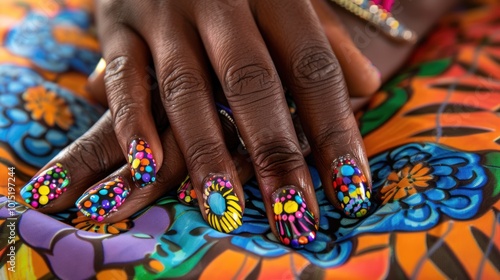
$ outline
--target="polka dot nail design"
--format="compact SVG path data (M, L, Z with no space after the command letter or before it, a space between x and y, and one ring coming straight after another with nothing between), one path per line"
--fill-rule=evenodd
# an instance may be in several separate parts
M66 191L66 188L70 182L70 178L68 174L68 171L63 168L62 164L56 163L55 165L42 172L21 189L20 193L25 202L36 209L43 207L53 200L57 199L60 195Z
M276 229L279 235L280 241L284 244L294 248L300 248L309 243L315 240L318 227L315 221L313 213L308 208L306 202L301 194L292 186L286 186L276 191L273 196L273 202L272 206L274 214Z
M182 204L190 206L197 206L198 204L196 192L195 192L191 183L190 177L189 174L181 184L177 191L177 195L178 199Z
M131 142L129 146L128 161L130 165L133 180L138 183L140 187L144 187L156 181L156 163L149 145L147 142L141 139L136 139Z
M204 187L203 196L205 211L209 225L220 232L227 233L231 232L242 225L242 209L239 203L239 199L235 193L232 184L227 177L220 175L210 175L204 182Z
M333 180L332 185L335 193L345 214L350 217L355 217L359 218L366 215L371 206L370 196L371 198L371 190L367 182L367 180L361 169L357 165L356 160L349 155L339 157L333 163Z
M84 215L100 223L105 217L119 208L125 200L129 194L130 188L126 186L122 178L119 176L112 180L99 184L87 191L79 198L75 204Z

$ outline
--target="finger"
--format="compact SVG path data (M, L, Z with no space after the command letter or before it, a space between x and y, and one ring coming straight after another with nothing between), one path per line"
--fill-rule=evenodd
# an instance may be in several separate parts
M90 185L107 175L112 170L114 170L124 161L119 148L116 144L115 132L111 129L112 125L112 120L111 115L108 110L101 118L90 130L63 150L52 160L42 168L40 172L36 175L21 189L20 193L25 203L33 208L42 210L42 212L56 212L70 207L78 196Z
M98 13L99 33L103 51L103 57L107 63L104 79L107 99L113 119L113 123L119 144L130 165L130 170L136 183L142 188L156 181L156 161L162 162L163 158L162 148L151 111L151 101L150 88L147 70L149 59L148 50L145 44L137 34L124 25L110 23L103 13Z
M205 7L197 7L195 13L203 20L196 23L214 70L221 83L239 129L253 163L272 230L284 244L294 247L300 247L314 240L317 226L314 216L318 217L319 212L311 179L295 133L278 75L251 13L250 7L245 4L236 5L231 12L219 8L216 1ZM292 207L285 209L291 213L303 210L309 214L293 223L289 223L289 232L276 226L282 216L275 216L271 205L276 199L281 200L283 191L293 190L294 195L289 198ZM306 207L294 201L295 194L300 194ZM245 34L244 40L240 34ZM297 226L300 222L304 226Z
M381 86L381 75L378 69L372 63L369 59L365 57L352 41L350 36L333 10L329 7L325 1L321 0L312 0L311 2L331 46L340 64L350 95L358 97L371 95Z
M157 74L160 85L162 100L174 135L184 156L194 186L198 196L205 200L199 205L204 217L213 228L222 232L228 233L241 226L244 204L242 188L238 178L237 173L225 144L221 125L218 118L210 82L209 71L205 65L206 60L197 34L190 24L179 13L169 10L164 16L165 20L161 32L154 33L147 30L141 30L151 48Z
M236 168L240 180L243 184L247 182L255 175L251 159L248 154L238 148L238 146L233 145L234 148L231 153L233 162ZM198 201L197 196L193 188L189 175L188 175L180 185L177 191L177 197L180 202L186 205L193 206L198 205ZM303 156L307 156L310 152L310 148L301 126L298 116L296 117L292 114L294 124L297 135ZM221 122L225 128L224 130L226 137L226 143L232 143L238 141L237 133L231 126L234 128L234 124L230 122L225 118L221 118ZM226 134L229 130L231 132Z
M292 93L307 136L310 142L326 193L334 205L350 217L360 217L366 215L371 204L370 200L371 192L369 170L362 140L349 103L349 98L339 65L310 3L306 1L299 1L292 4L279 0L257 1L257 16L267 42L272 50L286 85Z
M182 174L186 174L186 166L181 152L170 129L168 129L162 135L161 140L163 144L164 161L161 163L161 167L158 171L158 180L152 184L151 188L140 188L134 182L127 164L85 191L76 202L75 204L84 215L98 222L114 223L127 218L157 200L175 186L177 186L182 179Z

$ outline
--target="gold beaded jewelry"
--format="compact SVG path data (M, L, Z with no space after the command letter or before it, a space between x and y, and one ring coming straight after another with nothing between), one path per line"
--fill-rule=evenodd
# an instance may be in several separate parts
M369 0L329 0L332 2L340 6L353 14L377 27L385 34L391 38L399 41L403 41L411 43L415 43L417 40L417 34L400 23L391 13L391 12Z

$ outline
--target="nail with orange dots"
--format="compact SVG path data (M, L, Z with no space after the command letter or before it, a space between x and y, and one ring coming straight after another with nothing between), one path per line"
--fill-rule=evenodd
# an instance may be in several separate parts
M130 165L133 180L138 183L140 187L144 187L156 181L156 163L149 145L145 140L139 138L132 140L129 146L128 161Z
M105 217L119 208L128 196L130 189L124 182L122 178L119 176L112 180L101 183L87 191L79 198L75 204L84 215L98 222L102 222Z

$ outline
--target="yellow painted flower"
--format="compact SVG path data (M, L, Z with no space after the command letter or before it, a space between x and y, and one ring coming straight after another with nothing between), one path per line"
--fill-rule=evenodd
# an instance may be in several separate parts
M416 166L406 166L399 170L392 171L388 176L386 184L383 186L378 195L383 204L404 198L416 193L421 189L427 188L429 186L429 182L433 179L430 168L419 162Z
M32 119L39 120L43 119L48 126L52 126L57 125L61 128L67 130L74 122L72 114L68 106L64 100L58 96L55 92L46 90L43 86L39 86L30 88L23 94L23 98L26 102L25 109L31 112Z

